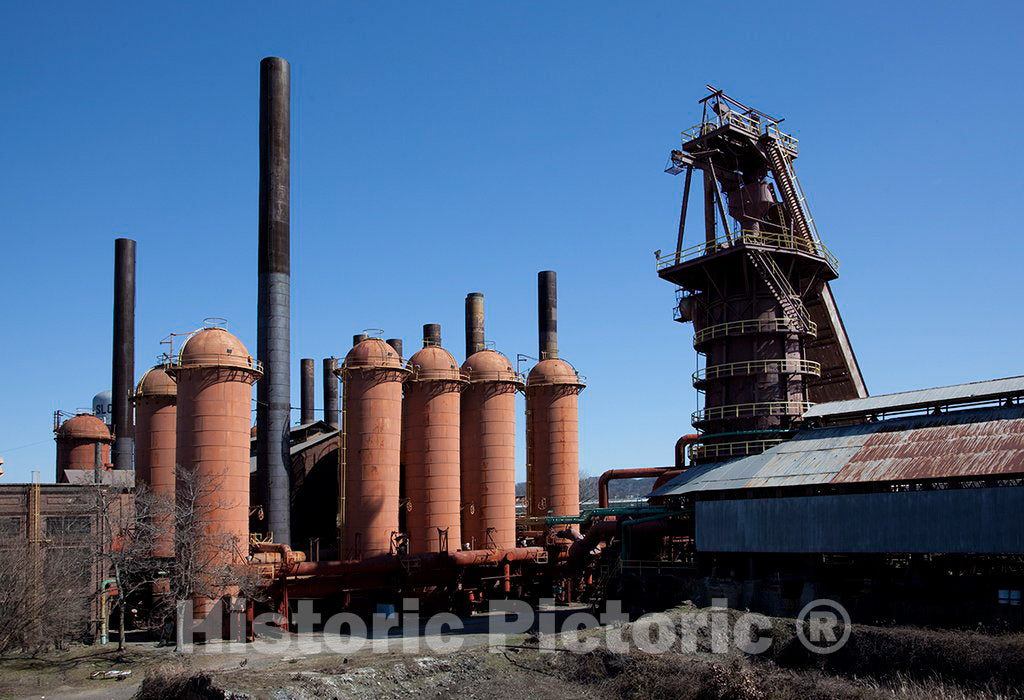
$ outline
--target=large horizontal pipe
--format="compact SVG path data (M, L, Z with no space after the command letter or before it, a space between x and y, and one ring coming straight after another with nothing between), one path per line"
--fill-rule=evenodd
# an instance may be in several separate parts
M492 565L505 562L536 560L546 551L541 547L522 547L503 550L462 550L454 552L421 554L410 557L406 556L382 555L361 560L306 562L298 562L290 566L282 566L282 573L289 576L340 576L373 573L385 573L401 569L404 561L408 559L417 561L421 569L439 569L480 565Z
M649 478L662 476L666 471L673 470L673 467L643 467L639 468L614 469L606 471L599 477L598 486L598 504L600 508L607 508L609 505L609 483L614 480L619 480L637 478Z
M598 488L599 507L607 509L609 502L609 483L614 480L637 478L657 478L655 486L659 486L667 481L666 477L676 476L685 469L682 457L687 446L699 440L702 436L698 434L688 434L680 437L677 441L675 449L675 467L652 467L617 469L608 470L599 477Z

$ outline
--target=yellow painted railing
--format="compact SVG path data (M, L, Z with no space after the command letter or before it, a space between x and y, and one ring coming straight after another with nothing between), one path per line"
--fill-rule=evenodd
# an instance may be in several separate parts
M820 376L821 372L821 366L818 362L795 358L779 358L762 360L744 361L715 365L700 369L692 374L692 379L695 384L708 380L753 374L776 373L806 374Z
M688 446L688 455L691 460L704 459L708 458L715 459L760 454L771 448L785 441L781 439L773 439L771 440L763 440L720 443L706 445L696 444Z
M695 258L719 252L739 244L794 250L822 258L834 269L838 271L838 260L823 244L814 242L802 236L798 236L785 232L742 231L721 237L712 242L705 242L683 249L657 256L657 270L665 269Z
M778 317L763 319L750 319L727 322L706 327L694 334L694 346L722 337L758 333L791 332L798 332L794 329L792 321L786 318ZM808 335L816 338L817 332L817 325L810 321Z
M764 416L800 416L815 404L809 402L789 401L775 401L727 405L701 409L691 414L692 423L698 423L716 420Z

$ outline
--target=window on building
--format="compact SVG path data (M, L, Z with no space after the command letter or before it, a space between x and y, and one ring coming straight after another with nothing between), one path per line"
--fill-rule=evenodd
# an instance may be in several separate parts
M89 516L83 516L64 515L60 516L50 516L46 517L45 529L47 538L75 537L84 535L88 535L91 531L91 520Z
M998 589L998 602L1000 605L1021 606L1021 591L1018 589Z

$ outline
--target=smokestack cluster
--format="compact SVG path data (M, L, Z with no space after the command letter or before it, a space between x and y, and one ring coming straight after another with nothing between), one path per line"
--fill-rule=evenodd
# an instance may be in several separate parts
M260 62L259 168L259 207L258 356L264 367L264 377L257 385L257 470L261 477L266 501L267 527L276 542L290 544L290 482L288 465L290 417L290 65L283 59L269 56Z
M131 398L134 390L134 357L136 274L136 241L119 237L115 242L112 375L112 423L115 439L113 447L113 465L115 469L133 470L134 445L134 424Z

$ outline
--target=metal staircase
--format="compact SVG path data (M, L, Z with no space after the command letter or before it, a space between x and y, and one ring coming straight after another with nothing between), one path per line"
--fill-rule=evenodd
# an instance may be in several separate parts
M791 218L794 233L803 236L817 248L819 238L807 205L806 198L791 167L789 158L776 139L767 139L766 152L774 177Z
M746 252L747 256L781 306L793 329L802 333L810 333L812 326L810 316L799 294L795 291L784 273L768 252L756 249L748 248Z
M810 397L817 402L867 397L868 393L830 287L827 281L811 301L814 311L813 316L804 307L804 314L821 329L818 341L808 348L807 356L830 369L818 380L810 382ZM794 234L804 237L819 251L823 249L802 188L791 166L791 159L777 138L767 138L763 140L767 159L790 216Z
M622 562L617 556L612 564L601 566L599 577L591 589L588 596L588 601L593 612L597 613L608 598L611 591L612 583L617 581L622 571Z

